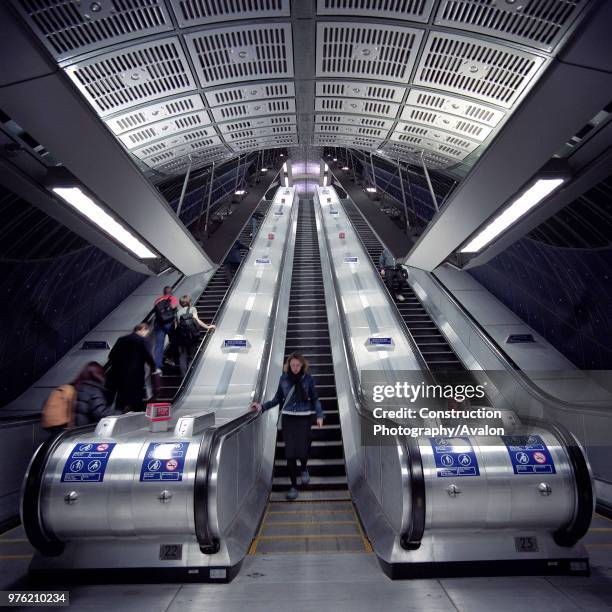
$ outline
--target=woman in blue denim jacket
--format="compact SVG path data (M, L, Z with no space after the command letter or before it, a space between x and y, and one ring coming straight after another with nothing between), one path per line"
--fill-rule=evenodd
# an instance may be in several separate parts
M312 414L316 413L317 427L323 427L324 414L319 400L316 391L313 377L308 373L308 362L300 353L292 353L286 361L276 394L272 399L262 404L254 402L251 406L251 410L264 411L278 405L281 407L283 438L285 445L285 452L291 483L291 487L286 497L291 500L295 500L298 496L297 483L297 459L301 465L301 480L302 486L308 484L310 477L307 470L307 463L310 452L311 438Z

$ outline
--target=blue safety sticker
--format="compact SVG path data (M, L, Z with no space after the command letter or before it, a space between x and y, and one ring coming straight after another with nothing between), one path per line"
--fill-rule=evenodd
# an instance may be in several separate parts
M368 340L368 344L374 346L379 345L386 346L390 346L394 343L393 342L391 337L369 337Z
M117 443L97 442L88 442L75 445L64 465L61 478L61 482L102 482L103 480L107 464L113 449Z
M479 476L479 468L476 456L468 437L447 438L441 437L429 438L434 454L438 477Z
M224 339L223 344L223 348L247 348L247 339Z
M539 435L517 435L513 436L500 436L507 448L515 474L552 474L556 473L555 467L551 454L543 440Z
M141 467L140 478L140 482L151 481L182 481L185 458L189 444L188 442L154 442L149 444Z

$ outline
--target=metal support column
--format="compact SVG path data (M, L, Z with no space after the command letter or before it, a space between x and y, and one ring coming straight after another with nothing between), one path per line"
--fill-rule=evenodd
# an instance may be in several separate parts
M424 151L421 151L421 160L424 172L426 179L430 192L434 206L436 212L440 211L439 210L436 197L430 179L426 166L424 159Z
M404 187L402 174L400 161L398 157L397 163L399 180L402 194L402 198L404 209L406 224L406 231L408 235L410 227L405 191Z
M176 214L179 219L188 183L190 175L192 164L192 159L191 154L189 157L190 161L185 178L177 209Z
M211 201L214 176L215 163L213 160L212 164L210 180L208 198L207 203L205 223L204 230L204 235L208 237L208 229L209 213Z

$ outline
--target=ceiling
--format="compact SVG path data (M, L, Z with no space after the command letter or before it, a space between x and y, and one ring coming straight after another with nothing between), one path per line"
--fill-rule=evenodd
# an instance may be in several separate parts
M255 150L281 147L301 151L300 159L312 158L311 147L336 146L362 149L409 162L424 161L429 167L459 178L465 175L542 75L593 2L583 0L292 0L10 0L11 5L78 91L149 179L156 182L184 174L189 166L202 167Z

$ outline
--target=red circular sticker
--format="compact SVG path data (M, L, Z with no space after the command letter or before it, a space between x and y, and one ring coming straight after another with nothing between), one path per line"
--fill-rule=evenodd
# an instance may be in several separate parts
M547 459L545 455L541 452L536 452L534 453L533 454L533 458L537 463L542 464L546 463Z
M109 445L105 443L104 443L97 445L96 450L99 451L104 451L108 449Z
M166 462L166 469L170 471L172 471L176 470L178 466L178 462L174 459L171 459Z

